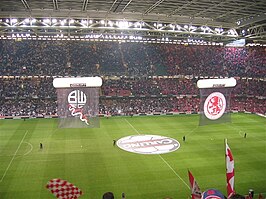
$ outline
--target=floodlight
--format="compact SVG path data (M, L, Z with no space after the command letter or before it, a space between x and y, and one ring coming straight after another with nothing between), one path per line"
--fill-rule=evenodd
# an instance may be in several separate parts
M195 26L190 26L190 29L194 31L195 30L198 28Z
M133 25L136 27L140 26L141 24L138 22L137 22Z
M118 24L119 27L122 28L128 28L129 25L127 21L119 21Z
M108 24L111 26L113 26L113 22L112 21L108 21Z
M44 19L43 22L46 23L50 23L52 21L49 19Z
M87 24L87 20L81 20L82 25L83 24Z
M229 31L229 35L230 34L234 35L234 32L231 28Z
M11 21L11 23L17 23L18 20L16 18L12 18Z
M29 23L30 22L29 18L27 18L23 21L26 23Z
M61 26L64 26L66 22L65 18L64 20L61 20L60 22Z

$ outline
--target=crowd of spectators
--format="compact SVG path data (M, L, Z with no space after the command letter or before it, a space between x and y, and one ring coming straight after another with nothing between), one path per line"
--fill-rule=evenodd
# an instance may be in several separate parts
M58 76L103 76L104 82L101 91L99 111L104 114L135 114L139 113L199 112L199 91L195 85L200 76L209 77L216 76L220 77L233 76L237 78L237 84L232 93L232 110L266 113L265 98L266 98L265 83L266 70L265 47L245 47L241 48L214 46L159 44L113 42L53 41L27 40L18 41L14 40L0 40L0 98L1 102L0 115L29 115L44 114L51 115L56 113L56 92L52 85L53 77Z
M140 114L145 113L150 114L176 112L183 113L196 113L200 111L200 95L199 90L196 86L197 78L178 78L174 77L170 78L155 77L151 78L135 78L129 77L113 78L103 78L103 85L100 90L100 95L99 114L123 115ZM0 115L11 116L19 116L24 115L28 116L45 115L55 115L57 106L56 102L57 98L56 91L52 85L53 77L6 77L0 79L0 101L1 99ZM258 112L256 113L266 114L266 93L265 88L266 80L244 78L237 80L237 85L232 91L231 110L239 111Z
M101 99L100 109L100 114L104 114L119 115L123 114L127 115L136 114L152 114L165 113L174 112L191 113L195 113L199 111L199 98L189 98L185 97L181 98L173 97L145 97L141 98L132 98L134 99L128 98L106 99Z
M30 117L47 116L51 116L56 115L57 111L57 105L55 100L53 99L39 99L41 98L36 99L32 98L14 99L9 99L1 98L0 101L1 104L0 109L0 116L26 116Z
M14 40L0 40L0 75L27 75L62 76L117 75L139 76L162 75L182 75L205 76L219 76L260 77L264 78L266 73L265 47L246 47L240 48L216 46L185 45L163 44L130 43L83 41L51 41L29 40L16 41Z
M54 88L52 83L53 79L52 77L45 77L41 78L35 77L36 78L30 77L14 77L10 78L0 78L0 97L3 97L8 99L19 98L47 98L56 97L55 88Z
M109 79L103 79L103 84L101 88L101 96L144 96L177 95L199 95L199 90L196 85L198 80L197 78L160 78L156 77L152 78L129 78L121 77L123 78ZM0 78L0 97L11 98L23 98L27 97L34 98L56 98L56 91L52 83L54 77L10 77L8 78ZM258 79L238 79L236 87L233 90L233 96L266 96L266 81Z
M155 95L195 95L199 93L196 87L196 79L172 78L160 78L156 77L154 78L129 78L109 79L104 82L103 87L103 95L110 96L126 96L131 95L138 96L142 95L146 96Z
M234 95L247 96L266 96L266 81L263 81L259 79L243 79L241 80L237 80L237 84L235 88L234 89Z

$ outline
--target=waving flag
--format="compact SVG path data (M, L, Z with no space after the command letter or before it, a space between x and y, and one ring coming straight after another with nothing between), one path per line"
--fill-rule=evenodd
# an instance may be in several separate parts
M65 180L59 179L52 179L47 183L46 188L50 190L52 194L56 196L56 198L63 199L77 199L82 195L82 191L77 187L75 186L71 183Z
M189 179L190 183L191 193L192 199L201 199L202 192L201 191L196 181L195 180L195 179L191 172L188 170Z
M233 156L231 150L228 145L227 142L227 140L225 140L226 148L225 156L226 162L226 172L227 188L227 193L229 199L235 192L234 187L234 161Z

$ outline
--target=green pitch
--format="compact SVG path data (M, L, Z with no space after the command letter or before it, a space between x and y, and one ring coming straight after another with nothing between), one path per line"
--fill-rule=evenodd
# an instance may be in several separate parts
M70 181L81 189L85 194L79 198L100 199L104 192L111 191L115 194L115 198L121 198L121 192L125 193L127 199L162 199L167 196L176 199L187 199L190 193L187 169L190 169L202 190L210 188L217 188L226 195L225 162L224 139L227 138L235 160L235 190L241 194L247 194L249 189L253 189L255 194L262 193L266 194L266 141L265 118L250 114L233 114L232 123L204 126L198 126L198 115L128 117L106 118L100 119L101 127L97 129L57 129L57 119L4 120L0 120L0 199L50 199L55 198L45 187L46 183L52 178L60 178ZM171 153L159 155L142 155L127 152L113 146L113 139L138 134L147 134L167 136L178 140L182 146L176 151ZM40 142L43 143L43 150L40 149ZM186 142L181 141L185 134ZM247 133L247 138L242 137Z

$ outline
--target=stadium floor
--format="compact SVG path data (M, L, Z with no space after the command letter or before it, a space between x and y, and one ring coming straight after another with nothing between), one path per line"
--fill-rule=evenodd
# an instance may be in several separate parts
M122 117L100 118L100 128L90 129L57 129L57 119L4 120L0 120L0 199L18 199L55 198L45 187L49 180L55 178L61 178L69 181L81 189L84 193L80 198L100 199L104 192L111 191L115 194L115 198L120 198L123 191L127 199L162 199L167 196L178 199L188 198L190 194L189 182L187 173L188 169L192 172L201 189L216 188L226 195L224 138L227 138L235 160L235 190L241 194L247 194L249 189L253 189L255 194L262 193L266 194L266 143L265 118L252 114L232 114L232 123L219 124L204 126L198 126L198 115L156 116ZM113 141L127 136L142 134L166 136L178 140L181 148L173 152L164 154L148 155L127 152L113 145ZM186 135L186 141L181 140ZM40 150L40 143L44 145ZM244 139L244 133L248 135Z

